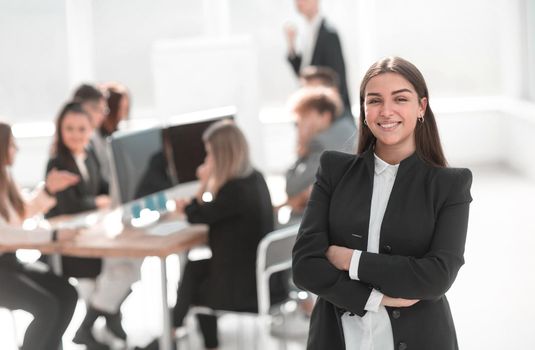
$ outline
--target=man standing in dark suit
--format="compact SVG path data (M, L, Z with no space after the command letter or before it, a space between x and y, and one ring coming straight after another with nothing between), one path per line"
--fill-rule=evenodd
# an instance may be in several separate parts
M290 25L285 28L288 45L288 59L296 75L299 76L300 72L303 68L311 65L318 66L324 66L332 68L339 75L340 83L339 88L345 108L350 108L350 101L347 86L345 67L339 36L334 28L327 24L325 20L319 13L319 0L295 0L296 6L299 13L305 17L307 24L305 32L303 35L303 44L300 50L296 48L296 39L297 33L295 27Z

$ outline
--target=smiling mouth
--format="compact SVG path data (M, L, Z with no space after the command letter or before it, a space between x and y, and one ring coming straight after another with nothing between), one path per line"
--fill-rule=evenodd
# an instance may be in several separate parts
M379 127L384 130L387 131L389 131L395 129L399 124L400 126L401 122L386 122L382 123L378 123Z

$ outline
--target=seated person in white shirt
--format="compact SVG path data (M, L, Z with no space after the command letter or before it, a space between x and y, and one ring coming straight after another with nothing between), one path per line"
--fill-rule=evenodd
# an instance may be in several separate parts
M14 253L0 253L0 280L2 284L0 291L0 306L11 310L22 309L32 314L33 318L25 333L21 350L59 349L62 336L72 317L78 297L76 291L65 278L59 277L50 272L32 270L18 261ZM78 176L64 171L53 170L49 173L45 186L37 189L28 200L24 199L11 175L9 169L14 163L17 147L9 125L0 122L0 246L12 248L29 244L71 239L76 235L75 231L69 230L53 231L42 228L24 230L21 223L26 219L44 212L56 203L52 194L78 182Z

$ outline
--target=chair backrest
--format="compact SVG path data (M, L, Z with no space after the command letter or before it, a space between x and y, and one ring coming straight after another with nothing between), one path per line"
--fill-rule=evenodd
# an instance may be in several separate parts
M258 308L259 315L263 316L269 313L270 302L269 279L273 273L285 270L290 268L292 263L292 251L300 225L296 224L285 228L274 231L268 234L260 241L257 252L256 274L257 284Z

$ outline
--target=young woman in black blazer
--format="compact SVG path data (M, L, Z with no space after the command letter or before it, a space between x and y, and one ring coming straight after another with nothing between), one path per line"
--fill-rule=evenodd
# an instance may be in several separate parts
M45 214L48 219L59 215L74 214L99 208L105 208L109 205L108 184L104 181L100 172L100 165L93 151L88 146L93 131L88 114L78 102L70 102L65 105L58 116L56 128L56 139L53 147L52 156L49 160L46 169L47 174L53 169L65 170L78 175L82 181L56 194L56 205ZM101 265L100 259L91 259L63 257L63 275L81 278L94 278L100 273Z
M443 350L458 349L454 324L445 294L452 284L462 264L467 227L472 176L468 169L448 168L443 154L434 116L429 105L429 95L423 76L413 64L398 57L381 59L370 67L363 80L360 91L360 134L357 156L328 151L323 154L315 183L294 249L293 274L296 285L319 295L311 320L308 349Z
M14 253L2 253L0 248L0 306L11 310L22 309L32 314L33 319L27 328L21 350L59 349L62 336L73 315L77 300L76 290L69 283L66 278L59 277L49 271L45 272L30 268L20 263ZM43 243L55 240L68 240L75 236L76 232L69 230L63 230L55 232L39 227L32 230L24 230L21 225L25 219L44 212L55 203L52 193L62 189L78 181L75 175L55 170L47 177L45 187L37 189L31 199L24 199L10 173L9 169L14 163L17 147L9 125L0 122L0 245L13 246L36 243Z
M203 138L207 155L205 161L198 169L197 174L201 184L198 195L190 201L177 201L178 210L185 212L189 222L209 224L209 245L212 251L212 259L188 262L177 293L177 303L174 309L174 326L181 327L190 305L201 305L220 310L247 311L257 312L256 274L256 254L259 241L274 228L274 219L270 195L265 181L261 173L253 169L249 161L248 147L244 135L232 121L223 121L213 124L205 133ZM218 347L217 330L217 320L215 316L199 315L199 320L206 348L214 348ZM274 303L284 297L286 290L281 280L273 280L272 285Z
M99 163L93 151L88 147L93 130L89 115L79 102L69 102L62 109L57 120L56 137L53 149L53 156L47 164L47 173L54 169L66 170L76 174L81 178L80 182L56 194L56 205L46 214L48 218L66 214L74 214L87 211L109 207L108 185L102 176ZM63 256L62 261L62 269L63 275L71 277L95 279L101 273L102 265L102 260L97 258L80 258ZM108 350L108 346L97 341L90 332L95 320L101 315L106 315L93 306L94 295L99 291L98 284L91 294L87 309L86 316L73 340L77 344L85 344L89 349L102 350Z

